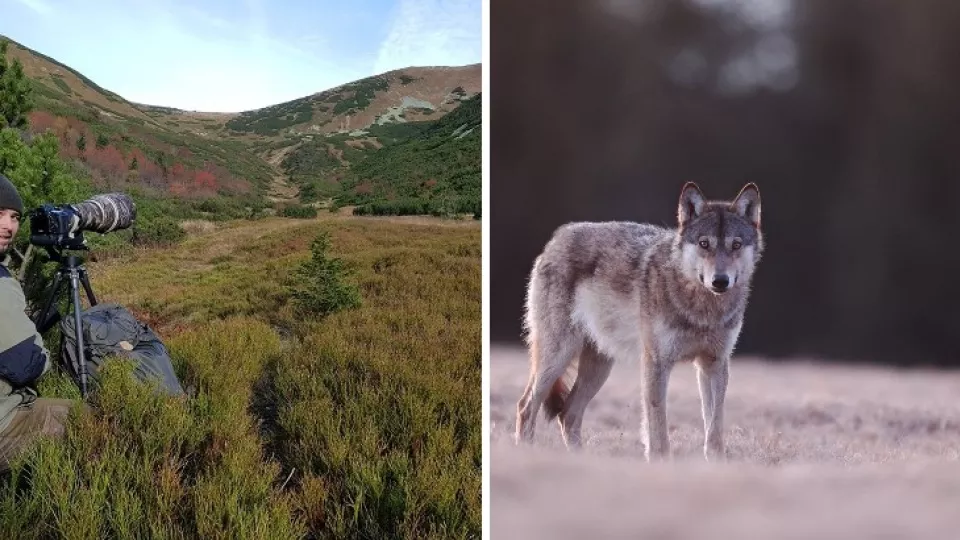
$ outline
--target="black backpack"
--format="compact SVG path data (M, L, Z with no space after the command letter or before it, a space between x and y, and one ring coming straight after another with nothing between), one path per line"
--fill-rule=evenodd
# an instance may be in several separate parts
M135 361L134 377L142 381L157 380L161 388L173 395L181 395L185 393L174 371L171 359L165 346L155 333L125 308L116 304L107 303L95 305L81 312L81 319L88 377L88 385L92 388L99 381L98 372L107 356L120 356ZM60 363L79 387L80 377L73 366L78 366L76 348L77 343L73 315L61 318Z

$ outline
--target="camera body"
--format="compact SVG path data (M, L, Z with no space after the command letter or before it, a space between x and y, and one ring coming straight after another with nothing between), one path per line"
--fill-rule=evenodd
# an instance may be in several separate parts
M58 206L46 204L29 213L30 230L31 234L30 243L39 246L49 246L63 249L76 250L86 249L86 243L81 230L73 231L79 219L76 210L69 205Z
M79 203L60 205L45 204L33 210L29 214L31 236L30 241L33 245L51 248L71 250L79 250L86 249L86 243L82 233L87 230L103 234L130 227L136 218L136 205L130 197L123 193L109 193L97 195Z

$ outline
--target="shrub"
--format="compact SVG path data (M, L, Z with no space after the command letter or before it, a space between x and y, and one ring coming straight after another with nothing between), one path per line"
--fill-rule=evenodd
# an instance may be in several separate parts
M325 231L317 235L311 245L311 258L304 262L294 274L295 282L290 285L291 295L299 310L323 317L341 310L359 307L361 303L359 288L354 284L347 283L345 278L352 277L340 258L330 258L327 254L330 247L330 234Z
M149 220L141 221L136 224L133 236L133 245L146 245L157 246L175 244L184 238L186 234L175 219L163 216Z
M301 205L293 205L284 207L279 214L284 217L308 219L317 217L317 209L311 206Z

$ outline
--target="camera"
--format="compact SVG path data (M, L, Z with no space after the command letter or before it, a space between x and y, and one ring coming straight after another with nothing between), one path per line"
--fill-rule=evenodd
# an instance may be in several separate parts
M79 203L60 205L46 204L29 212L30 232L30 243L37 246L62 249L79 250L86 249L86 244L82 234L84 230L103 234L130 227L136 217L136 205L130 197L123 193L108 193L94 196Z
M82 308L79 288L84 288L91 307L97 305L97 300L90 285L87 273L79 257L73 254L63 254L68 250L88 250L82 232L90 231L102 234L131 227L136 217L136 205L128 195L117 192L97 195L78 203L59 205L45 204L29 212L30 234L30 244L44 248L50 254L50 260L60 264L54 276L52 286L43 308L33 320L40 334L44 333L61 319L57 304L62 287L67 287L69 302L73 307L73 328L81 330ZM88 389L88 376L82 330L76 333L74 346L66 352L71 358L69 367L79 384L82 396L86 397Z

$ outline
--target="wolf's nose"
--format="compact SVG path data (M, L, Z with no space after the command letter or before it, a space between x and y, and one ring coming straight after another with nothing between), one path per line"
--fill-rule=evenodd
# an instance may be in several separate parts
M715 275L712 284L712 288L719 290L725 290L729 285L729 279L727 275Z

